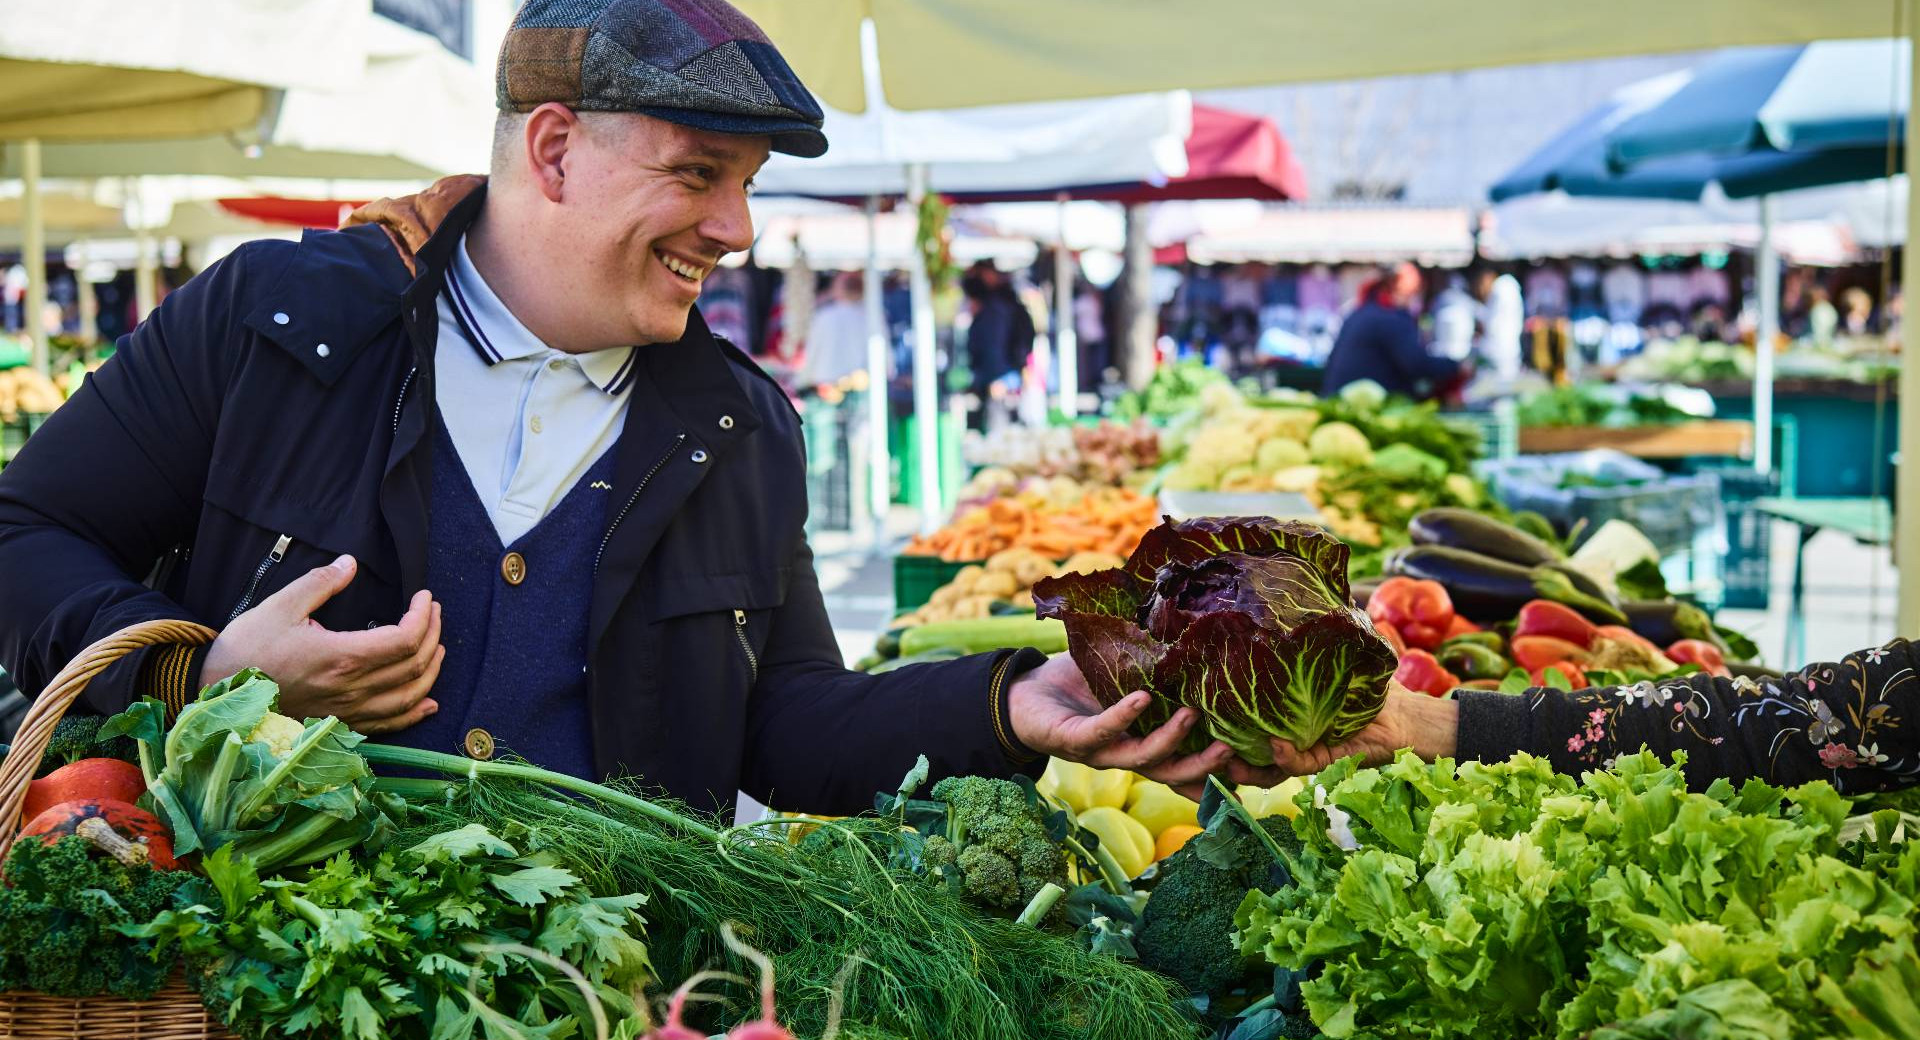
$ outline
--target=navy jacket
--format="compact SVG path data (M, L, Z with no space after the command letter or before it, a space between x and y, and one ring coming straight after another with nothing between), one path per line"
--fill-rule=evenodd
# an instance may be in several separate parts
M90 643L136 621L180 617L220 627L244 598L253 603L343 552L361 561L356 581L314 616L333 631L394 623L426 580L437 318L434 304L453 245L481 211L484 187L460 202L414 256L414 276L383 229L372 225L246 245L173 292L0 474L0 661L31 695ZM645 347L632 404L617 447L612 518L596 553L589 644L590 707L599 772L634 776L700 807L730 808L736 788L784 809L848 813L893 787L924 751L942 774L1008 775L1024 750L999 738L1010 655L983 655L869 677L843 668L802 530L807 508L801 423L781 390L738 350L711 335L696 311L681 342ZM183 648L155 648L123 661L92 681L83 704L105 714L149 693L177 705L187 700L200 657ZM282 535L292 538L282 560L263 567ZM539 633L527 633L526 653L542 653Z
M1323 394L1332 395L1349 383L1370 378L1390 392L1425 398L1460 370L1459 362L1428 354L1421 343L1416 319L1408 311L1371 302L1362 305L1345 318L1330 354L1323 379Z

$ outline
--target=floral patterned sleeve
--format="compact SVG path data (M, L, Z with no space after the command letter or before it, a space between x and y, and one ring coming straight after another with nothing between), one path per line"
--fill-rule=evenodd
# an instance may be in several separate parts
M1736 783L1753 777L1784 786L1823 778L1845 793L1862 793L1920 784L1920 647L1903 640L1849 655L1838 662L1814 664L1778 679L1714 678L1700 674L1665 681L1571 691L1535 689L1520 695L1460 692L1459 757L1499 761L1520 750L1550 758L1558 770L1573 773L1606 765L1616 755L1646 748L1663 755L1687 751L1689 784L1701 788L1722 776Z

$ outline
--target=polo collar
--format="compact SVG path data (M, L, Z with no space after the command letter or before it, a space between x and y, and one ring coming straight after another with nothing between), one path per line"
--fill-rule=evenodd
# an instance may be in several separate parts
M492 290L471 261L463 235L453 251L446 281L451 310L462 333L484 363L490 366L506 361L542 357L556 352L522 324ZM571 355L589 381L611 395L619 396L631 386L635 372L635 348L630 346Z

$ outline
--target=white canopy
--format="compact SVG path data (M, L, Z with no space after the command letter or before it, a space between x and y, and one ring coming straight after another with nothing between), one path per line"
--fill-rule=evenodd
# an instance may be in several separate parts
M0 23L0 139L89 140L191 136L245 128L271 112L273 90L289 88L326 89L358 75L365 61L365 25L371 20L369 0L70 0L9 0Z
M947 111L900 112L876 107L859 116L831 109L826 112L827 154L811 160L775 154L755 180L763 193L849 198L872 194L903 195L907 189L906 164L926 163L931 189L946 193L1033 191L1075 185L1155 180L1186 172L1185 140L1191 128L1191 99L1184 91L1081 101L1020 104Z

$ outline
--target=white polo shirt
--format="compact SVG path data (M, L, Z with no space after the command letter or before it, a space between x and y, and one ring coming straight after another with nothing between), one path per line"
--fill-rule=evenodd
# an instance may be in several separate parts
M503 544L509 546L542 520L619 438L631 395L637 348L630 346L574 355L554 350L535 337L503 304L473 266L462 237L438 302L439 335L436 347L436 403L461 461Z

